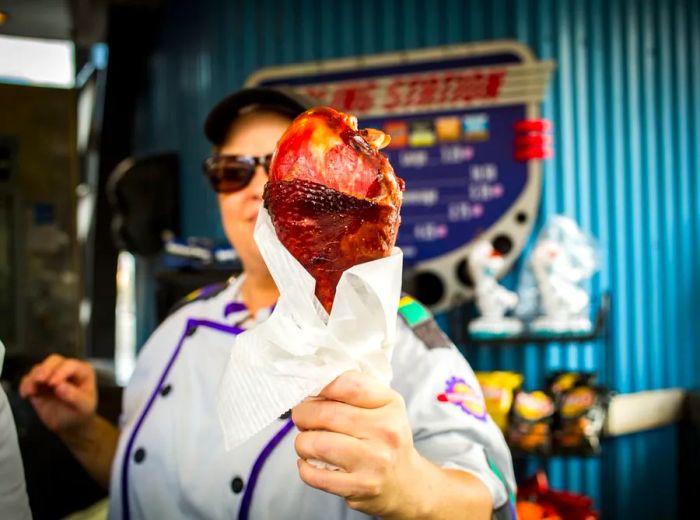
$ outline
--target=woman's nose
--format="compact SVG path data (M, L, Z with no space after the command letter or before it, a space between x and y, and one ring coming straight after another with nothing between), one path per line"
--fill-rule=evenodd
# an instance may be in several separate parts
M253 178L251 180L251 189L253 193L257 196L262 197L264 189L266 183L268 178L267 174L265 170L261 165L257 165L255 171Z

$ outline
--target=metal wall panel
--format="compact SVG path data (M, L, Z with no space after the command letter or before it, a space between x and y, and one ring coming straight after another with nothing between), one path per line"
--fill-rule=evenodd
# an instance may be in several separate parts
M199 162L208 150L200 129L208 107L227 92L241 85L249 74L262 66L510 37L529 45L540 59L555 59L558 65L542 113L555 123L556 157L545 164L540 226L553 212L570 215L599 240L603 268L590 285L595 294L610 289L612 297L610 340L584 345L560 344L493 349L466 347L465 352L476 369L512 369L524 371L528 387L540 386L548 371L565 368L599 371L608 386L622 393L671 386L691 387L700 383L700 336L695 323L700 315L700 209L700 3L693 0L627 0L367 1L273 0L241 1L211 0L197 4L180 0L169 3L138 120L137 150L178 149L182 155L185 174L183 192L184 233L223 237L215 201L199 175ZM592 494L608 518L672 518L676 517L677 458L674 428L609 440L599 460L553 459L545 462L553 485ZM442 319L458 337L462 323L452 315ZM528 461L528 469L534 469L539 461Z

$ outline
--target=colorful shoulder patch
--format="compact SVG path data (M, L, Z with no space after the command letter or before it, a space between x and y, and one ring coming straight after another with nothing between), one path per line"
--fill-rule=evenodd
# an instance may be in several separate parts
M470 415L482 421L486 421L486 404L477 390L470 385L461 377L453 376L445 382L445 391L437 396L438 401L442 403L448 403L457 406Z
M181 308L196 301L203 301L215 297L229 286L229 280L226 281L212 284L193 291L173 305L170 309L167 315L169 316Z
M438 401L455 405L462 409L466 413L480 420L485 421L487 416L487 411L485 403L478 391L471 386L461 377L453 376L445 382L445 391L437 396Z
M411 328L414 333L424 344L429 349L450 347L453 343L435 321L429 310L420 303L408 295L402 295L399 304L399 315L407 325Z

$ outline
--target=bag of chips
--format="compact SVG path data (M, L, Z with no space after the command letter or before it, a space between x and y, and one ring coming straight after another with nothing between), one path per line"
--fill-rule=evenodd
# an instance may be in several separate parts
M520 453L546 455L551 454L551 445L552 439L551 435L552 421L555 409L552 398L540 389L532 392L520 391L516 394L510 416L507 439L513 453Z
M553 398L557 406L563 393L571 389L576 386L585 385L594 385L596 382L596 374L589 372L557 371L549 375L546 386L549 393Z
M505 434L508 428L508 417L512 406L514 394L520 387L523 381L523 375L515 372L499 371L492 372L477 372L476 375L482 390L489 415Z
M603 387L586 384L582 384L574 387L562 393L559 399L553 438L554 442L554 451L559 454L572 455L595 455L600 453L600 439L607 412L607 408L609 401L609 392Z

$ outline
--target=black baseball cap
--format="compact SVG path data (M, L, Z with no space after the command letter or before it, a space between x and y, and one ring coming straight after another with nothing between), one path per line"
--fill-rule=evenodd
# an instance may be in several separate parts
M231 124L241 113L245 109L252 106L256 106L281 113L288 116L292 119L308 109L319 104L319 101L298 92L287 86L276 86L274 87L260 87L244 88L229 95L220 101L209 113L205 121L204 128L206 137L215 145L220 145L224 140Z

